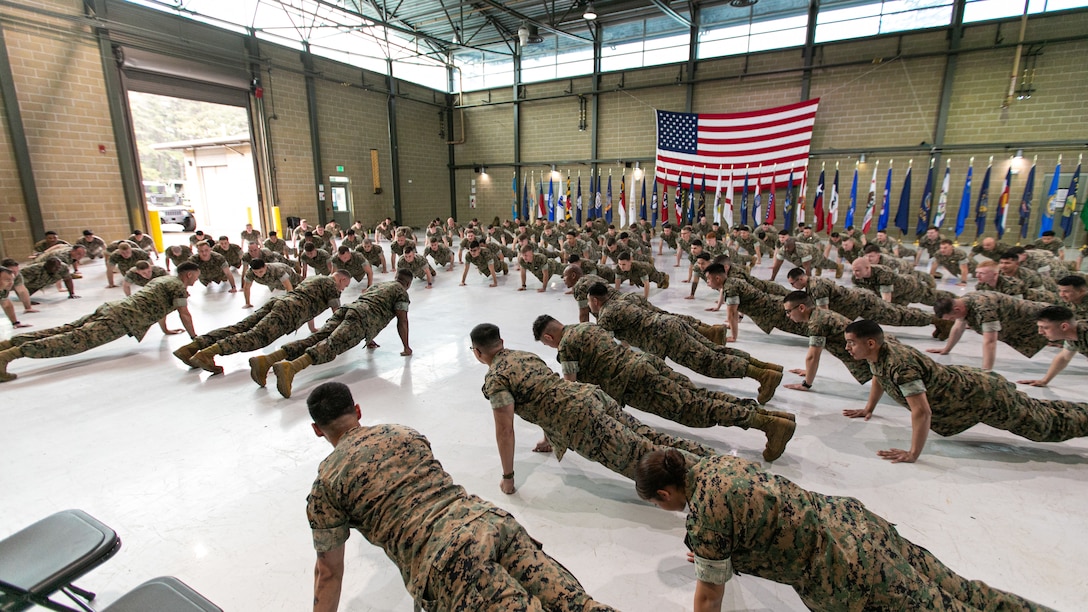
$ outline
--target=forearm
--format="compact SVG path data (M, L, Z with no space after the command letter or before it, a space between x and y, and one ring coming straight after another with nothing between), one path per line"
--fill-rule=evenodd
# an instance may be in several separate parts
M917 459L921 454L926 443L931 422L931 411L928 402L927 396L923 393L918 395L908 397L907 400L912 412L912 429L911 448L910 452L912 459Z
M720 612L724 596L725 584L716 585L701 581L698 581L694 598L694 604L693 608L694 612Z
M511 474L514 470L514 460L515 436L512 424L508 426L496 424L496 442L499 453L501 466L503 474Z
M243 292L245 304L248 307L251 303L251 295L252 283L246 282L243 285Z
M69 296L73 296L75 295L73 279L69 278L64 278L64 284L68 292Z
M185 330L191 338L195 338L197 334L196 333L191 314L187 309L183 310L179 310L179 317Z
M1064 370L1076 354L1074 351L1062 350L1054 359L1048 369L1046 374L1042 380L1043 384L1047 384L1062 371Z
M727 316L730 327L730 335L732 341L737 341L739 330L739 306L735 304L731 304L727 306Z
M822 350L818 347L810 347L806 355L805 364L805 382L810 385L814 382L818 369L822 352Z
M410 349L409 342L409 325L408 320L406 317L402 319L398 319L397 328L398 334L402 343L404 351L408 351Z
M871 381L870 393L865 408L866 411L870 412L874 411L877 404L883 395L883 389L878 379L874 378Z
M987 371L992 370L996 358L997 332L988 332L983 335L982 356L982 369Z
M336 612L341 594L343 578L343 570L342 563L338 571L333 567L329 567L327 563L322 563L322 555L329 555L333 553L319 553L318 561L315 567L315 575L313 608L314 612Z

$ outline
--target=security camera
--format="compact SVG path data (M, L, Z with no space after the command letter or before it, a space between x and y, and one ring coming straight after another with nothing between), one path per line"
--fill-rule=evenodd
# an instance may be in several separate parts
M529 40L530 32L526 25L522 25L517 32L521 47L527 45Z

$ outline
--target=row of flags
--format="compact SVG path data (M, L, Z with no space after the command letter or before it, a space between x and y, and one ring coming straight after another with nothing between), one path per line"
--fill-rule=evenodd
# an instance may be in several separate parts
M792 166L786 173L773 166L768 174L761 165L752 177L751 168L745 167L742 182L736 168L703 169L697 185L695 168L673 175L667 170L655 181L648 201L646 180L642 180L638 206L626 197L626 173L619 179L619 197L614 206L611 171L605 188L603 174L590 175L588 194L584 200L580 173L573 193L570 174L557 192L550 174L546 198L542 171L534 203L529 193L536 177L524 178L520 199L516 172L512 182L513 197L512 216L516 219L571 220L580 225L584 220L602 218L607 222L631 225L641 218L655 226L660 222L692 223L704 215L731 228L734 222L735 183L739 183L739 222L746 225L777 224L777 207L775 201L779 178L785 174L785 196L782 207L784 228L791 231L795 223L806 221L807 175L802 169L797 177ZM1071 234L1077 217L1088 231L1088 208L1077 206L1082 157L1065 189L1061 188L1061 155L1058 159L1042 209L1039 233L1059 227L1066 238ZM855 165L843 227L855 225L855 216L861 215L860 231L869 234L875 217L877 231L886 231L891 220L893 160L888 163L882 191L877 195L880 162L875 162L862 212L858 212L859 168ZM1010 211L1012 163L1006 171L992 220L999 238L1005 237L1009 217L1018 212L1019 236L1026 239L1034 202L1036 164L1033 160L1017 210ZM947 160L939 187L935 187L934 164L931 159L914 229L919 236L930 226L941 228L946 220L951 178L951 160ZM839 221L839 168L837 163L829 190L826 181L826 167L822 165L811 212L815 231L831 233ZM991 156L974 201L976 239L984 233L990 210L990 187L994 161ZM894 225L904 235L909 233L913 159L907 167L896 208ZM957 239L964 233L972 208L974 157L969 162L955 224ZM707 210L708 174L712 176L713 200ZM766 176L766 199L763 191ZM659 200L659 183L663 189Z

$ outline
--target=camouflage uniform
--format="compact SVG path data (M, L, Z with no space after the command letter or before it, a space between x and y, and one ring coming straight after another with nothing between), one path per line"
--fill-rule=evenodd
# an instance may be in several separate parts
M711 391L695 385L689 378L673 370L660 358L650 353L633 351L618 344L611 334L599 326L589 323L566 325L558 347L558 357L564 374L575 374L579 382L595 384L622 406L629 405L639 410L657 415L689 427L737 426L748 429L748 420L758 411L758 403L750 399L741 399L726 393Z
M108 258L108 264L114 267L123 275L139 261L150 261L150 255L141 249L136 248L132 248L130 257L126 258L122 256L119 251L115 250Z
M575 244L571 245L567 240L563 240L561 251L563 255L564 262L570 254L576 254L584 260L594 256L596 249L592 248L588 242L584 240L575 238ZM596 258L599 260L599 254Z
M325 324L307 338L283 345L281 349L285 351L288 360L294 360L307 353L312 359L314 364L321 364L333 361L337 357L365 340L371 341L395 318L398 311L407 311L410 301L407 291L401 284L394 280L373 285L352 303L339 307Z
M127 238L127 240L137 245L142 249L149 252L155 249L154 241L148 234L142 234L139 238L134 234Z
M328 275L330 267L331 257L328 251L315 247L315 251L309 252L300 249L299 256L299 260L301 264L310 266L317 275Z
M981 243L974 245L971 249L971 256L980 255L995 262L995 263L999 261L1002 255L1009 247L1002 242L996 242L993 249L984 249Z
M355 252L359 253L368 261L371 266L381 265L383 253L380 246L372 245L369 251L365 250L362 245L355 248Z
M1088 320L1088 297L1079 303L1067 302L1065 301L1055 302L1068 308L1073 311L1076 320Z
M278 254L266 248L262 248L260 251L260 256L258 257L267 263L275 262L280 263L290 263L290 261ZM249 266L254 258L248 251L242 255L241 259L245 265Z
M97 236L93 236L90 241L86 240L86 235L75 242L76 245L83 246L86 250L86 256L91 259L102 257L106 246L105 242Z
M1046 250L1040 250L1032 248L1024 252L1026 256L1019 266L1022 268L1027 268L1036 272L1043 277L1044 281L1048 281L1053 282L1053 278L1060 278L1070 271L1069 267L1052 253Z
M71 280L71 274L67 267L62 265L57 272L53 273L48 272L44 263L36 263L20 267L20 274L22 277L23 283L29 294L33 294L42 289L62 280Z
M944 238L939 233L936 238L931 239L925 234L924 234L918 238L917 245L919 249L924 249L928 254L931 259L935 258L939 251L940 241Z
M661 237L662 242L666 245L675 250L678 250L678 234L674 232L664 233L663 231L660 237Z
M650 452L672 447L700 456L710 456L716 452L710 447L656 431L622 410L618 404L596 385L563 380L533 353L505 349L496 353L485 377L482 391L494 410L511 404L519 417L542 428L560 461L568 449L632 480L638 460Z
M528 262L523 259L520 260L520 265L535 277L542 283L544 283L544 271L549 270L549 280L560 277L563 273L564 266L554 259L550 259L540 254L533 254L532 259Z
M668 275L655 268L652 264L642 261L635 261L633 260L629 271L624 271L617 267L615 271L615 275L618 281L622 283L625 280L629 281L633 286L643 287L647 281L655 284L660 288L667 288L668 284Z
M853 249L846 249L840 245L836 249L839 256L842 260L848 263L852 263L857 258L864 256L860 242L855 241Z
M715 378L743 378L746 374L750 356L746 353L715 344L677 317L667 314L657 314L621 300L609 299L598 314L598 324L615 334L617 338L654 354L663 359L668 358L698 373Z
M36 253L42 253L51 248L58 246L69 245L67 242L59 239L51 243L44 239L39 241L34 244L33 249Z
M960 433L979 423L985 424L1037 442L1056 442L1088 435L1088 404L1035 399L1017 390L1015 385L994 372L987 372L967 366L940 365L915 348L899 343L886 343L881 347L876 363L869 364L875 377L892 400L907 407L906 397L925 392L931 409L931 430L945 437Z
M212 283L229 282L230 271L226 259L221 255L213 251L208 260L202 260L198 254L191 257L189 261L197 265L200 271L200 282L206 286Z
M340 246L348 246L350 249L357 250L362 243L362 238L358 235L345 235L340 242Z
M560 241L560 234L554 230L549 233L546 231L542 232L539 239L541 246L558 253L561 249Z
M991 286L980 281L975 286L975 291L980 292L986 291L999 293L1017 298L1024 298L1026 289L1021 281L1016 278L998 274L997 279L996 286Z
M264 241L263 247L281 256L281 257L286 258L288 254L287 250L288 246L286 241L278 238L274 243L270 238Z
M465 265L475 265L481 274L489 278L491 275L488 265L493 264L495 268L496 274L508 272L508 264L500 258L496 258L491 252L485 248L481 248L478 256L474 256L469 252L465 254L464 259Z
M783 477L766 472L758 464L730 456L716 456L702 460L688 470L684 490L688 506L685 543L694 554L696 578L710 584L724 584L735 573L749 574L791 586L811 610L956 610L1047 610L1015 595L994 589L979 581L968 581L951 571L925 549L901 537L892 524L874 514L855 498L828 496L805 490Z
M338 256L332 258L332 262L337 270L346 270L356 282L361 281L368 276L368 271L371 271L371 264L365 256L357 251L352 251L350 260L346 262L342 261Z
M465 491L452 480L432 454L428 440L413 429L398 424L354 428L344 433L333 452L322 462L307 501L307 512L316 551L325 553L346 544L352 526L370 542L382 548L399 569L410 596L428 610L519 610L594 611L612 610L590 598L575 577L542 550L509 513Z
M1030 358L1047 346L1048 342L1045 336L1039 334L1036 324L1038 312L1051 304L1017 299L1011 296L989 291L965 294L962 298L967 308L966 325L977 333L998 332L998 340L1004 342L1023 355Z
M132 285L140 287L144 287L153 280L160 277L170 275L167 271L159 266L153 265L151 268L151 278L149 279L139 274L135 268L130 269L125 275L125 281Z
M881 253L876 264L887 267L900 274L911 274L914 270L914 265L913 260L895 257L887 254ZM957 268L956 274L960 273Z
M451 250L442 243L437 243L438 248L437 250L430 247L430 245L424 250L423 255L431 257L435 264L440 267L444 267L448 265L452 262L453 255Z
M810 347L820 347L841 361L855 379L861 384L867 383L873 377L866 361L855 359L846 351L844 329L853 321L829 309L818 308L812 311L806 327Z
M1081 320L1079 316L1076 322L1077 332L1077 338L1074 340L1068 340L1063 343L1063 349L1068 351L1075 352L1088 356L1088 322Z
M949 291L937 290L934 279L927 274L916 271L908 275L898 274L888 268L873 264L871 277L864 279L860 279L854 275L853 282L857 287L870 290L879 295L886 293L892 293L892 303L904 306L914 303L920 303L931 306L939 299L943 297L957 297Z
M742 269L735 266L731 266L728 273L729 277L739 279L767 294L784 296L791 292L791 290L776 282L754 277Z
M430 271L432 278L436 272L429 264L426 259L417 254L413 262L408 262L406 258L402 257L398 258L396 269L399 270L406 269L412 272L414 278L422 280L427 280L426 270Z
M304 280L288 293L273 297L260 308L234 325L226 326L197 337L193 340L199 349L204 349L217 343L223 355L253 351L266 347L279 338L293 332L328 308L338 309L340 295L335 280L328 276L314 276Z
M934 256L934 260L937 262L939 267L943 267L957 277L961 274L960 265L967 264L969 275L974 275L977 266L977 262L962 251L954 248L950 255L943 255L939 252Z
M821 241L818 235L814 233L809 236L805 236L803 233L795 237L796 242L802 244L816 245L820 245Z
M175 255L172 251L170 246L165 249L163 254L166 259L175 266L190 260L193 255L192 249L188 246L179 246L180 250L180 254Z
M1039 274L1038 272L1021 265L1013 277L1021 281L1026 289L1040 289L1054 293L1058 293L1058 286L1053 278Z
M872 320L883 325L910 327L921 327L931 325L935 316L916 308L889 303L871 291L849 288L838 284L828 279L809 277L806 290L818 306L826 306L831 310L840 314L851 321L861 318Z
M311 241L317 248L330 252L335 251L332 233L324 231L320 234L315 231L312 236Z
M224 249L218 243L212 247L212 251L221 255L222 255L230 267L237 268L242 268L242 254L241 247L238 245L228 243L228 247Z
M736 238L736 242L738 249L743 249L750 257L755 255L757 251L757 241L754 236L748 235L750 236L746 239L739 237Z
M403 255L404 251L413 249L416 247L415 242L409 239L405 239L404 244L400 244L395 239L390 245L390 252L398 257ZM482 239L481 244L484 242Z
M1057 239L1053 239L1049 244L1040 239L1024 247L1028 250L1044 250L1049 252L1057 258L1061 253L1064 248L1064 243Z
M750 317L755 324L768 335L776 327L784 331L798 335L806 335L804 325L793 321L785 314L782 304L783 300L782 296L767 294L735 277L727 277L721 290L724 303L728 306L737 305L740 312Z
M138 341L142 340L148 329L171 312L187 305L188 292L183 282L177 276L164 276L149 282L144 288L121 300L105 303L92 313L71 323L52 328L15 336L11 338L12 345L20 348L23 356L38 359L74 355L111 342L125 335L131 336Z
M776 260L784 260L789 262L796 266L804 268L805 264L810 264L812 269L822 269L826 268L834 270L839 265L825 257L817 245L802 243L798 242L793 253L786 253L785 248L778 248L775 252L774 256Z
M616 279L616 271L607 265L599 264L597 260L588 260L582 259L579 263L580 267L586 275L595 275L599 277L608 284L614 283Z
M111 254L116 251L120 244L125 243L129 244L133 249L139 249L138 245L128 240L122 239L107 244L105 252L108 254Z
M60 260L67 266L71 266L78 262L73 259L71 252L74 247L66 244L58 244L48 249L39 255L34 259L34 263L42 263L47 259L51 257L55 257Z
M245 273L244 282L249 283L255 283L263 285L274 291L280 289L286 290L284 283L285 278L293 287L298 285L301 280L299 275L291 267L286 264L280 263L266 263L266 273L260 277L256 276L252 268Z
M240 234L240 241L243 243L251 243L260 244L261 232L256 229L248 231L243 230Z

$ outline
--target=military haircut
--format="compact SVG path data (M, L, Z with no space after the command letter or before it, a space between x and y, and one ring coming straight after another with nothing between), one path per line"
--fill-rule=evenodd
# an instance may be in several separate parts
M941 245L950 245L950 246L954 244L952 240L947 238L944 238L939 241L940 246Z
M7 268L11 268L15 267L19 265L18 261L12 258L6 258L0 261L0 266Z
M266 263L262 258L257 258L250 261L250 266L251 270L258 270L262 269L266 267Z
M787 276L788 280L795 280L801 277L806 275L805 270L800 267L795 267L788 272Z
M1081 289L1088 287L1088 282L1081 276L1073 274L1070 274L1058 280L1057 283L1060 286L1066 286Z
M1012 261L1019 262L1019 255L1010 249L1001 254L999 259L1002 261Z
M540 341L544 332L552 322L557 322L557 320L546 314L542 314L535 319L532 325L532 330L535 341Z
M1003 254L1001 258L1004 259L1006 255L1012 255L1018 257L1026 252L1025 248L1018 246L1014 246L1008 248Z
M696 246L703 247L704 245L701 239L695 239L691 241L690 246L694 247Z
M346 270L341 268L332 273L332 276L341 276L347 279L351 280L351 274Z
M648 501L657 499L659 491L671 486L681 489L685 489L686 485L688 466L684 457L678 450L672 448L664 450L655 450L642 457L636 465L635 476L636 491L640 498Z
M878 245L870 243L864 246L862 250L864 254L875 253L881 253L881 249Z
M569 264L573 264L581 261L581 256L575 253L571 253L573 254L568 255L567 261Z
M631 253L627 251L623 251L617 255L617 261L630 261L632 258Z
M348 253L351 251L350 247L344 245L340 245L337 250L338 254L342 255L343 254Z
M63 267L66 267L64 263L57 257L53 256L46 259L44 263L44 269L51 273L58 271Z
M398 270L395 277L398 282L405 283L410 283L414 277L414 275L412 271L406 268L401 268L403 269Z
M92 230L86 229L81 233L85 236L92 236L93 234Z
M474 327L470 332L470 338L473 345L477 350L485 351L496 347L501 341L500 329L496 325L489 323L483 323Z
M185 261L180 264L176 267L176 271L179 277L180 276L185 273L190 272L199 272L200 268L197 264L190 261Z
M943 317L948 314L951 313L954 305L954 298L943 297L936 300L934 304L934 312L937 317Z
M313 242L305 242L303 249L307 253L316 251L316 247ZM340 248L346 248L344 247L338 247L338 253Z
M808 292L798 290L787 294L783 299L783 303L791 304L795 307L802 305L806 306L809 310L815 308L815 303L812 297Z
M571 236L577 237L578 236L578 232L574 229L569 229L571 230L566 231L566 235Z
M707 239L717 239L717 235L713 232L709 232L706 236Z
M606 296L608 293L608 287L603 283L598 282L594 284L590 287L588 291L588 295L592 297L598 297L598 298Z
M306 401L310 416L315 423L321 428L328 426L342 416L354 414L355 403L349 387L342 383L333 381L321 384L311 392Z
M782 229L778 231L778 235L783 236L788 236L790 235L790 231L786 229Z
M274 230L268 232L269 237L274 237L278 236L278 233ZM196 232L199 234L200 234L200 232Z
M51 230L47 230L44 235L46 236L50 236L51 235L56 236L58 235L56 231Z
M619 239L623 240L625 239L629 239L630 237L629 233L626 231L622 231L618 236Z
M712 263L721 265L724 267L729 267L732 263L728 254L722 254L716 256L712 259Z
M471 250L480 248L480 242L477 240L472 240L469 244L469 249Z
M865 319L861 319L853 322L846 326L844 333L852 334L857 338L866 340L871 339L875 340L881 345L884 341L884 333L879 324L874 321Z
M706 275L710 275L725 274L726 272L725 265L721 263L712 263L704 271Z
M146 260L141 260L134 265L135 269L143 271L151 268L150 262Z
M839 232L832 232L830 236L832 238L837 238L840 236Z
M525 244L520 250L521 253L525 253L527 252L531 253L534 251L533 247L529 244Z
M0 275L7 274L9 274L13 276L16 275L14 271L5 266L0 266Z
M1056 232L1052 230L1048 230L1041 233L1040 236L1047 237L1054 237L1056 236Z
M1038 312L1036 316L1037 320L1058 323L1073 323L1075 315L1072 310L1063 306L1051 305Z
M703 252L700 253L700 254L696 256L697 261L698 260L707 261L711 261L711 257L709 253Z

